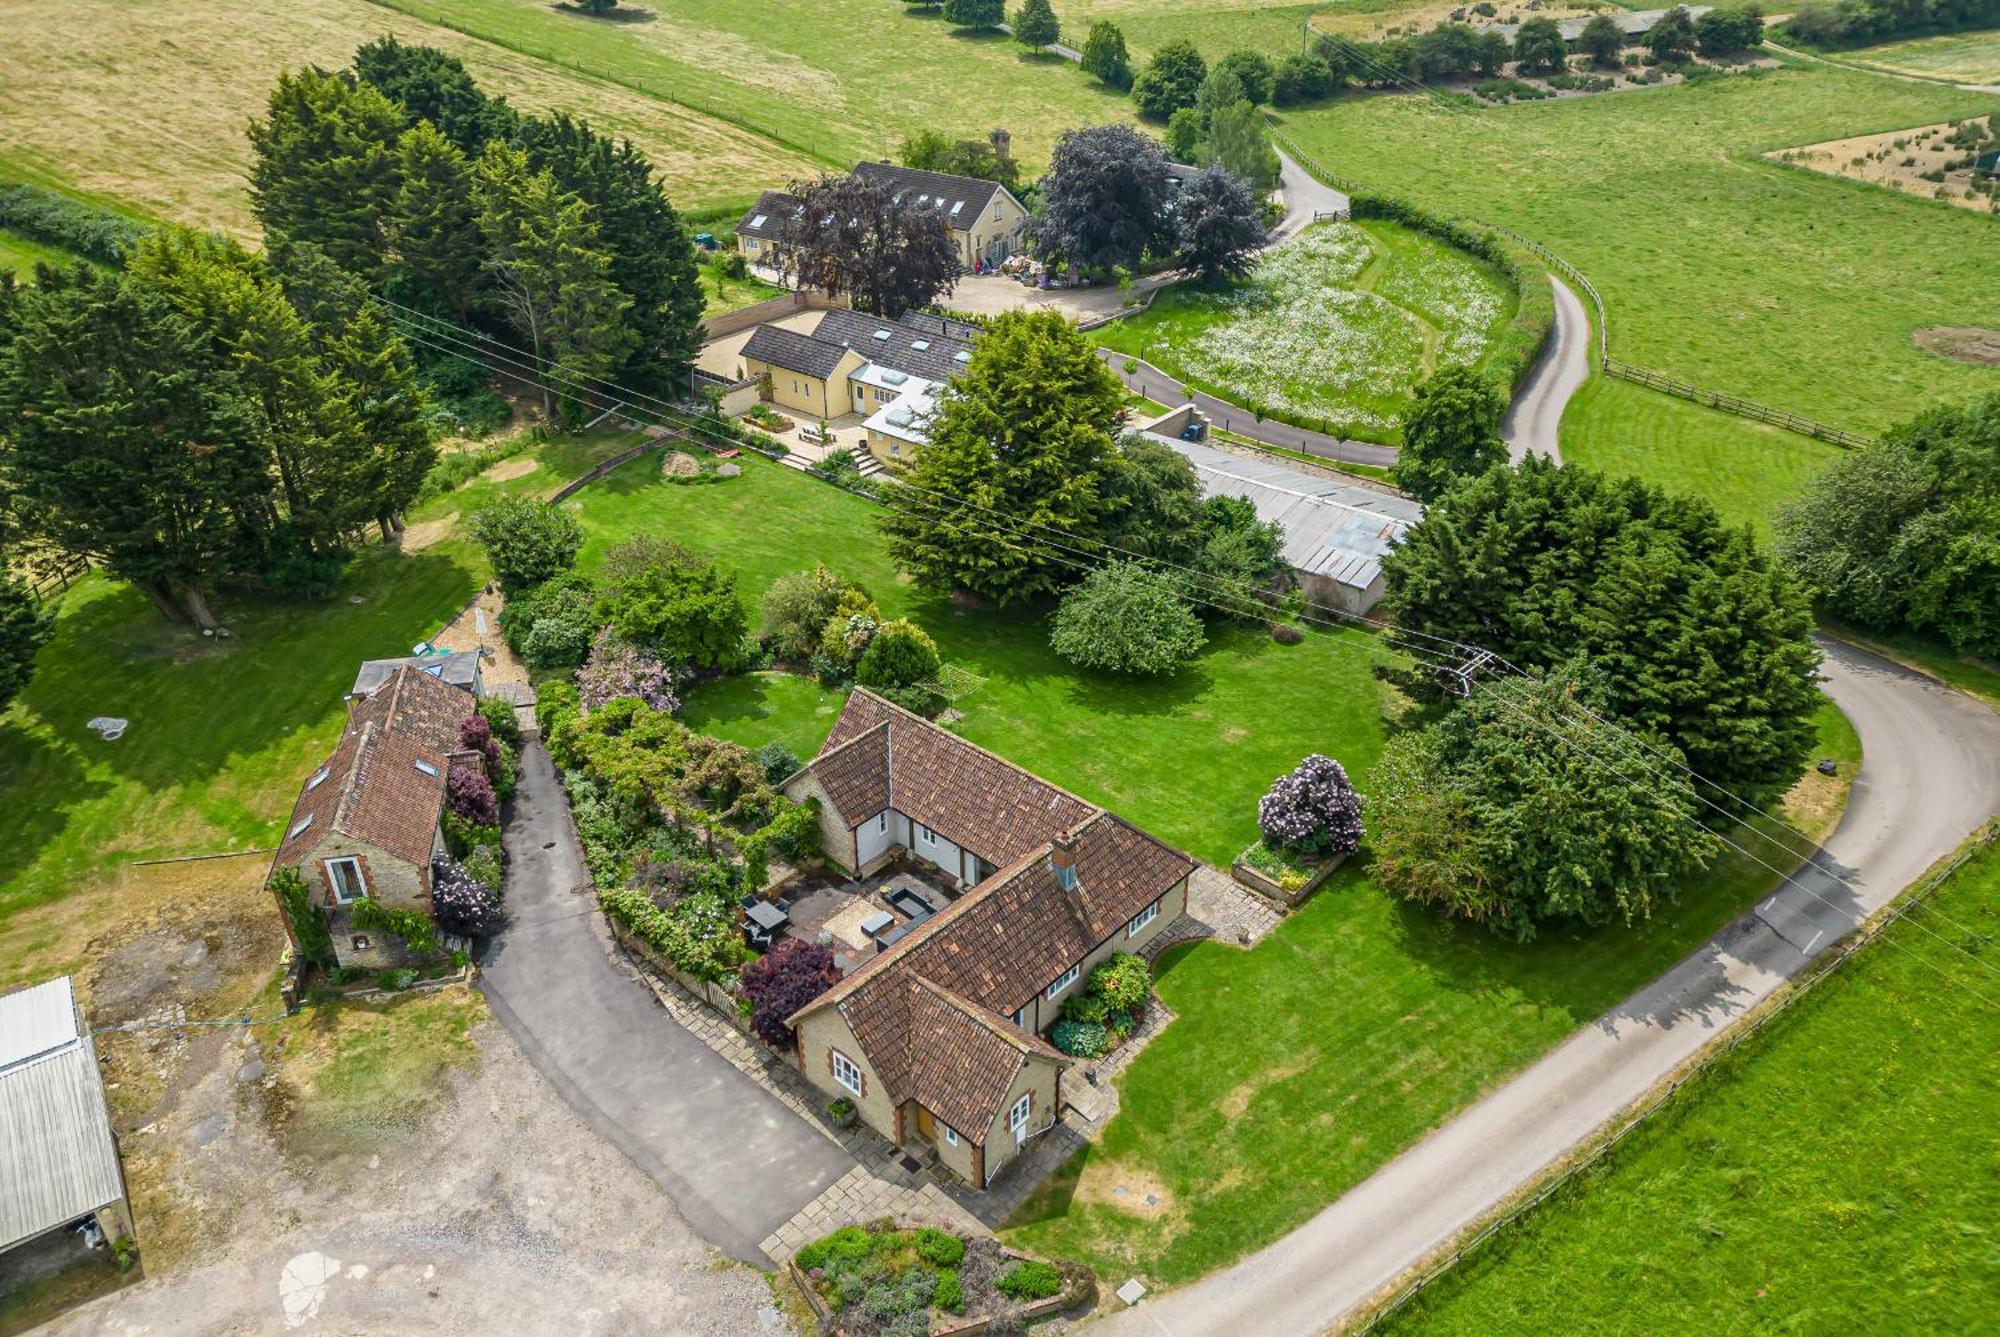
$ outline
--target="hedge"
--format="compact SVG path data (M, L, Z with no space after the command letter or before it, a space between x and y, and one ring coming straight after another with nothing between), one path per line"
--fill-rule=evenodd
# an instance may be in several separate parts
M122 264L123 253L129 246L154 230L148 225L29 184L0 185L0 226L30 239L111 265Z

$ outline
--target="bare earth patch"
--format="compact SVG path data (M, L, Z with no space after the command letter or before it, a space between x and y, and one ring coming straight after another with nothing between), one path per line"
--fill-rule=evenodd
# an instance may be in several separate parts
M1147 1171L1093 1157L1084 1167L1079 1178L1075 1195L1078 1200L1102 1205L1145 1220L1157 1220L1175 1209L1173 1197L1161 1179Z
M1966 160L1967 151L1948 142L1955 123L1947 122L1770 151L1762 155L1773 161L1789 163L1828 175L1842 176L1928 199L1938 199L1981 213L1994 209L1994 196L1972 189L1973 180L1969 166L1945 171L1942 181L1925 179L1923 173L1945 170L1946 164Z
M1944 357L1977 365L2000 366L2000 330L1975 327L1956 327L1936 326L1913 331L1912 340L1917 346Z
M493 482L503 482L522 477L535 472L540 466L539 460L531 455L520 455L501 461L484 471L481 476L485 480Z
M447 537L455 526L458 516L456 512L442 517L407 525L400 537L399 544L402 551L408 553L422 551Z

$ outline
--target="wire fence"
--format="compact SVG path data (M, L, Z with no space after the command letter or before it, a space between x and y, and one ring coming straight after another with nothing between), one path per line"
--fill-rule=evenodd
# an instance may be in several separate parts
M1763 422L1842 447L1852 448L1870 445L1872 437L1735 395L1716 391L1611 356L1608 351L1609 323L1605 304L1597 288L1581 270L1542 244L1499 224L1468 218L1467 224L1497 233L1524 247L1585 294L1595 312L1596 336L1595 362L1603 374L1743 418ZM1272 139L1322 181L1350 193L1366 192L1369 187L1331 172L1282 132L1272 128Z
M1966 844L1945 866L1935 871L1876 922L1851 935L1838 949L1831 951L1764 1010L1732 1029L1689 1069L1584 1156L1463 1241L1370 1314L1356 1334L1371 1333L1496 1236L1509 1229L1609 1157L1615 1149L1674 1100L1684 1087L1713 1075L1716 1068L1869 945L1922 904L1967 863L2000 838L2000 823L1992 824Z

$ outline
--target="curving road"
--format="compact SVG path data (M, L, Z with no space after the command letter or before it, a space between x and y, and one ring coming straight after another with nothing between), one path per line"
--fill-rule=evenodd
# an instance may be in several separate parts
M1810 867L1656 980L1387 1165L1286 1238L1201 1283L1147 1299L1096 1327L1095 1333L1189 1336L1252 1331L1266 1337L1323 1332L1519 1191L1660 1084L1856 923L1881 907L2000 809L2000 717L1976 700L1863 651L1836 642L1826 644L1826 688L1860 733L1865 757L1846 814Z
M1591 327L1587 312L1573 291L1553 274L1548 275L1554 299L1554 322L1552 332L1535 367L1509 406L1501 431L1514 464L1531 455L1544 455L1560 463L1559 426L1568 401L1590 376Z

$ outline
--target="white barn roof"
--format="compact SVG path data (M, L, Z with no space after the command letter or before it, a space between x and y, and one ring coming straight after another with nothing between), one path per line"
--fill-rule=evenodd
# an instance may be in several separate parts
M124 1197L124 1190L94 1046L79 1024L71 981L65 977L0 998L0 1252Z
M1161 435L1150 434L1173 447L1192 463L1205 497L1232 496L1249 499L1260 520L1278 523L1284 530L1283 556L1287 564L1300 571L1326 577L1346 586L1366 590L1380 573L1380 559L1424 513L1421 506L1413 501L1320 477L1273 461L1243 457Z

